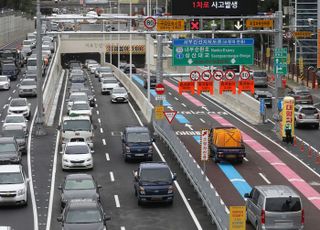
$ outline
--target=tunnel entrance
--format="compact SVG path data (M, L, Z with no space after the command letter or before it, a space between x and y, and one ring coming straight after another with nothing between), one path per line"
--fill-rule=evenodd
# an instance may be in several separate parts
M132 54L132 63L138 68L144 68L145 64L145 55L143 54ZM105 56L105 62L112 63L113 65L118 66L118 56L117 54L113 54L112 57L112 61L110 62L110 53L106 53ZM120 54L120 62L124 62L129 63L130 59L130 55L126 54Z
M91 59L96 60L99 64L100 62L100 53L64 53L62 54L61 55L61 64L63 68L66 68L66 64L71 60L75 60L79 61L84 64L85 60L87 59Z

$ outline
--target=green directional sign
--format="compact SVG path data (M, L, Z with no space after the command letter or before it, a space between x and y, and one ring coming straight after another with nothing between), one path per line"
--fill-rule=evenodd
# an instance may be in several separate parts
M177 39L173 40L172 59L172 66L194 66L217 65L253 65L254 51L254 40L250 38L241 39L237 38L224 38L210 39L204 38L206 39Z
M277 74L283 75L287 74L288 70L287 69L287 48L276 48L274 54L274 73Z

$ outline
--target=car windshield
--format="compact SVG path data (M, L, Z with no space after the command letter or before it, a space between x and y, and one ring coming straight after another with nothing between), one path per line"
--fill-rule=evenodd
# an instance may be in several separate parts
M36 66L37 64L37 60L35 59L30 59L32 60L28 59L27 64L27 66Z
M267 76L266 72L254 72L254 77L267 77Z
M23 178L21 174L22 173L16 172L9 172L11 173L7 172L9 173L0 173L0 184L18 184L23 183Z
M301 95L305 96L310 95L310 92L308 91L297 91L296 95L297 93L297 95Z
M168 181L172 180L172 176L168 168L144 168L146 169L142 169L140 173L140 179L143 181Z
M85 190L94 189L95 187L94 181L91 179L67 179L65 183L64 189L67 190Z
M86 103L82 103L84 104L73 104L71 108L71 110L90 110L90 106Z
M63 126L63 131L91 131L91 124L89 120L66 120L68 121L64 121Z
M88 208L84 209L82 208L80 209L69 209L66 216L66 223L93 223L102 222L102 217L100 212L98 209Z
M105 83L117 83L117 80L115 79L102 79L102 82Z
M37 82L33 81L27 80L29 81L23 81L22 80L21 85L28 86L32 85L36 85L36 83Z
M22 116L7 116L5 120L5 123L24 123L25 121L24 117Z
M126 93L126 90L123 88L114 88L113 91L113 93Z
M23 130L22 129L20 130L4 130L2 134L5 137L9 137L24 138L25 136L25 134Z
M88 100L87 96L83 94L84 95L70 95L70 96L69 100L72 101L87 101Z
M87 64L96 64L98 63L94 60L87 60Z
M65 154L88 154L90 151L88 146L86 145L83 145L79 146L68 146L65 151Z
M0 81L7 81L8 80L6 76L0 76Z
M99 70L100 72L109 73L107 72L112 72L112 69L108 67L100 67Z
M2 68L5 70L14 70L15 69L15 65L13 64L4 64Z
M150 142L150 136L148 132L129 132L127 135L127 141L130 142L136 143L137 142L142 142L146 143Z
M26 106L26 101L24 100L12 100L10 104L10 106Z
M293 212L300 211L301 209L301 205L300 200L299 198L287 197L278 197L276 198L267 198L266 201L266 205L265 210L271 212Z
M71 68L78 67L82 68L81 67L81 64L77 62L71 62L70 65Z
M12 143L0 143L0 153L11 152L15 152L16 150L16 146Z
M313 115L318 113L317 109L315 108L302 108L301 111L301 113L308 115Z

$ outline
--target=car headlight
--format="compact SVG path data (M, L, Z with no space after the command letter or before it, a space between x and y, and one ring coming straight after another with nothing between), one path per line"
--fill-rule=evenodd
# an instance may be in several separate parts
M139 192L141 195L145 195L145 191L143 187L141 186L139 186Z
M149 146L148 151L148 153L152 153L153 149L152 150L152 146Z
M87 137L86 140L86 142L92 142L92 141L91 137Z
M173 192L173 186L169 186L168 190L168 194L172 194Z
M92 161L92 158L89 158L85 161L89 162Z
M67 163L69 162L67 158L66 160L64 157L63 161Z
M125 146L126 152L130 152L130 147L126 146L126 148Z
M25 194L25 189L23 189L25 188L21 189L17 191L17 195L20 196Z

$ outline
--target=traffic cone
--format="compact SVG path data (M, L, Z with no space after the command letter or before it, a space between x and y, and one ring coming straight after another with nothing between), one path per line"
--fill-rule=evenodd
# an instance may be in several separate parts
M308 151L308 157L311 158L312 156L312 149L310 145L309 144Z
M293 142L293 146L296 147L297 145L297 140L295 136L294 135Z
M319 166L320 162L320 153L318 151L318 154L316 158L316 164L318 164Z
M301 142L300 151L303 152L305 151L303 150L305 150L303 141Z

